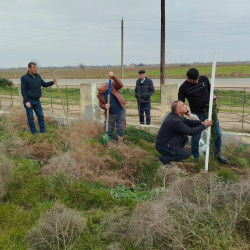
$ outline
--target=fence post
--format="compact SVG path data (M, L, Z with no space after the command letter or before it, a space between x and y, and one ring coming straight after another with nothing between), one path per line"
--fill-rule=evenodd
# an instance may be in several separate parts
M174 101L178 100L178 84L165 84L161 85L161 116L163 120L167 114L171 111L171 105Z
M21 110L24 109L23 98L21 92L21 83L18 83L17 86L18 86L19 100Z
M245 99L246 94L245 96L246 89L244 87L244 94L243 105L243 109L242 122L242 132L244 129L244 125L245 111L245 107L246 97Z
M100 119L100 110L98 98L95 96L97 95L96 84L94 83L89 83L85 84L80 84L80 99L81 115L84 119L91 120L96 120Z

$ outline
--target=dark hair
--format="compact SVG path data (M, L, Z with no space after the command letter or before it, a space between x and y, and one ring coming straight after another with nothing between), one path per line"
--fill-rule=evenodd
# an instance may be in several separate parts
M34 62L29 62L28 67L29 68L31 68L32 65L36 65L36 63Z
M171 106L171 109L172 113L176 113L177 108L179 100L175 101L174 101Z
M192 68L187 71L187 76L188 78L193 80L197 80L199 76L199 72L196 68Z

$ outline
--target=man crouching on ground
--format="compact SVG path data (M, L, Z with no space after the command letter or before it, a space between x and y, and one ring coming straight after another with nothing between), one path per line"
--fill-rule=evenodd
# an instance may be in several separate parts
M179 100L172 103L171 107L171 111L167 116L163 122L157 136L156 143L156 147L157 151L161 154L160 161L164 164L170 164L171 161L181 161L190 157L190 152L184 148L185 145L188 141L188 135L192 136L199 133L207 128L212 125L212 121L205 120L203 123L199 120L190 120L183 117L184 114L191 115L191 113L187 111L187 106L181 101Z
M112 73L114 72L109 72L109 77L113 80L111 84L110 99L110 104L107 104L108 96L108 88L109 84L108 83L102 84L97 84L97 88L98 92L97 97L99 100L100 107L105 110L105 120L106 118L107 110L109 109L108 135L112 138L113 131L116 125L117 134L117 138L118 142L123 140L124 134L125 115L125 111L124 107L126 103L124 99L119 92L119 91L123 86L122 82ZM104 128L105 130L106 121L104 123Z

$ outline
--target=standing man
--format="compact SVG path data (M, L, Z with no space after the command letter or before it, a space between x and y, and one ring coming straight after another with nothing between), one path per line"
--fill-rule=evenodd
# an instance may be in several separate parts
M21 78L21 94L22 92L24 106L26 110L27 118L31 133L33 134L37 133L36 127L34 122L34 118L33 111L33 109L38 119L38 122L40 129L41 134L46 132L45 128L44 117L42 108L39 98L40 100L41 94L41 86L43 87L47 87L51 86L58 81L55 78L53 81L49 82L45 82L37 72L37 67L36 63L32 62L31 61L28 65L28 72L24 75Z
M192 68L187 71L187 80L180 86L178 94L178 99L183 101L187 98L192 113L198 116L201 121L203 121L208 118L205 113L205 108L209 106L210 90L210 84L209 79L205 76L199 76L198 69ZM217 137L215 143L215 156L219 162L226 164L229 163L227 159L221 155L221 144L222 146L221 138L222 136L218 119L215 125L216 129ZM199 161L199 141L201 137L201 133L192 136L191 142L192 154L196 161ZM214 100L218 99L214 94Z
M139 117L140 124L144 124L144 111L146 115L146 125L150 125L151 120L150 113L151 106L150 101L150 99L151 95L155 92L152 80L146 77L145 74L145 70L141 70L137 73L139 74L139 78L136 82L135 92L135 96L137 100L138 105Z
M123 139L124 134L125 116L125 110L124 108L126 103L124 99L119 92L119 91L123 86L122 82L112 73L114 72L109 72L109 77L113 80L111 84L110 99L110 104L107 104L108 96L108 89L109 83L101 84L97 84L97 88L98 92L97 97L99 100L100 107L105 110L105 118L106 120L106 115L108 108L109 110L108 135L112 138L113 131L116 125L117 134L117 138L118 142L122 141ZM105 129L106 121L105 121L104 125L104 129Z
M171 111L167 116L163 122L157 136L156 143L156 147L157 151L161 154L160 159L163 164L168 164L172 161L181 161L190 157L190 153L187 149L183 148L188 141L188 135L192 136L200 133L208 127L212 125L212 121L205 120L203 123L199 120L190 120L183 117L184 114L191 115L191 114L187 109L186 105L180 100L179 100L172 103L171 107Z

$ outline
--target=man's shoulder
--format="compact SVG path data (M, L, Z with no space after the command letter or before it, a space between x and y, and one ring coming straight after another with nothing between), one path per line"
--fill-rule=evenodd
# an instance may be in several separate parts
M179 89L183 89L187 87L188 87L189 83L186 79L180 86Z
M200 78L199 79L202 81L208 81L209 83L209 80L207 76L202 75L198 77Z
M153 82L150 78L146 77L145 76L145 81L150 82L148 83L153 83Z

